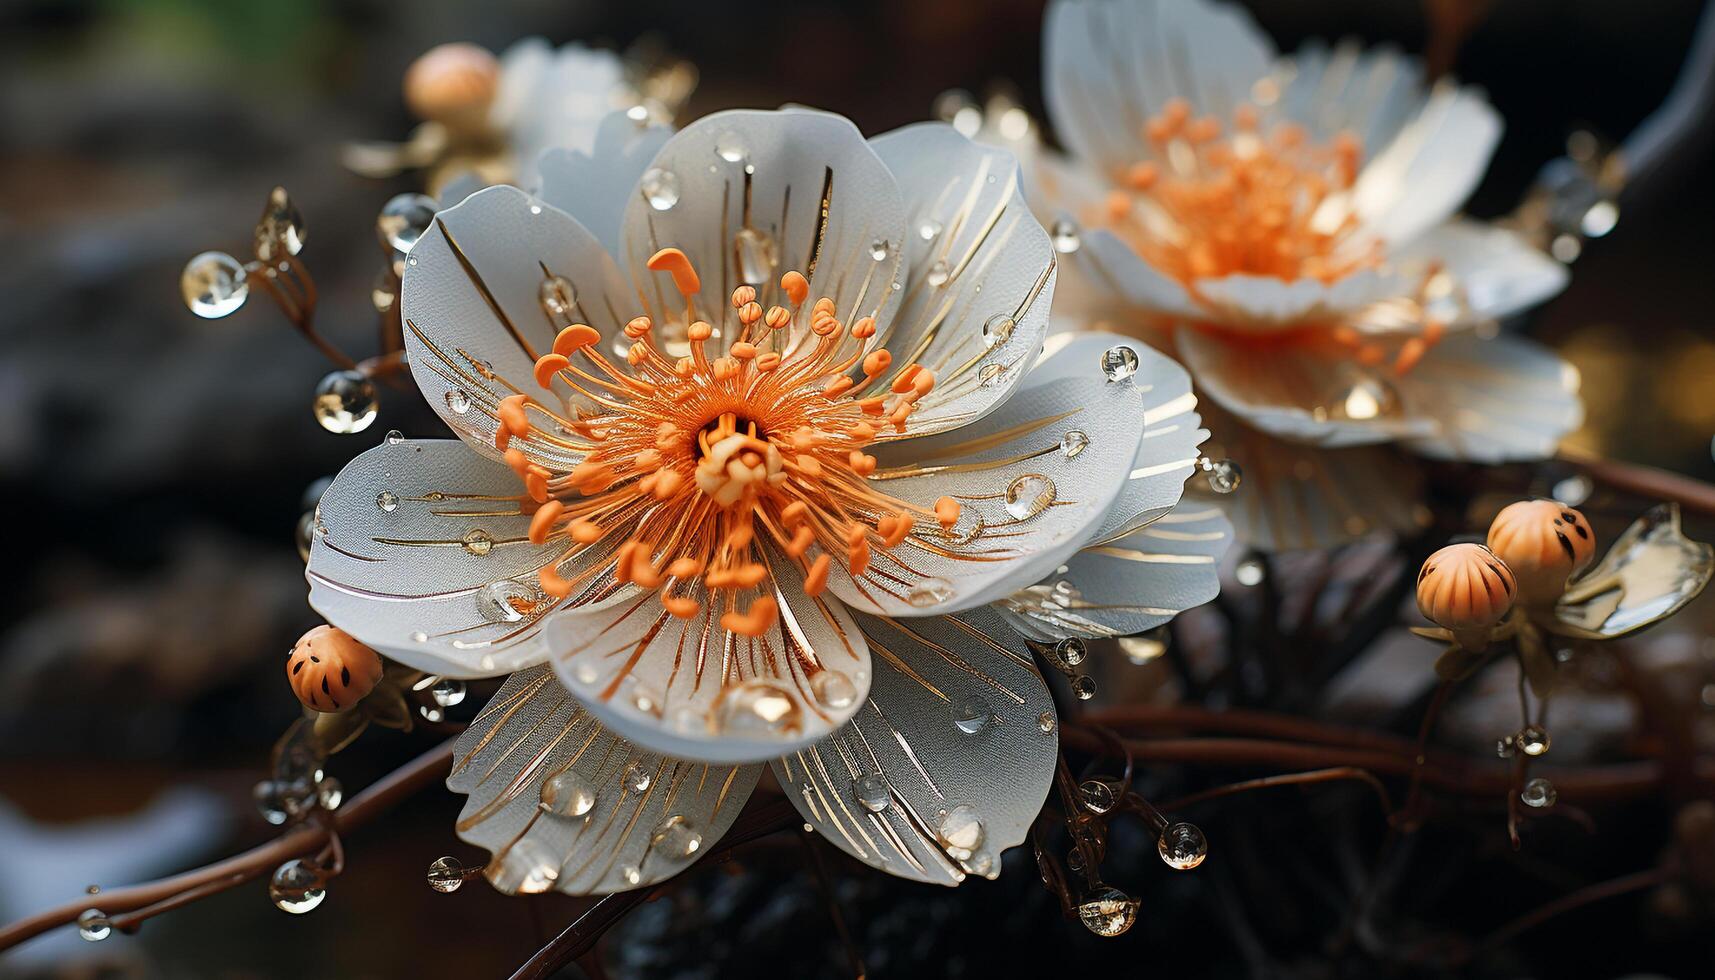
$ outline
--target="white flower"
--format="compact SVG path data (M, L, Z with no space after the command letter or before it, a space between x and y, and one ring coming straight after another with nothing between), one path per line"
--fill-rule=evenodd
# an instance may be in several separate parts
M1231 533L1213 510L1173 511L1203 436L1185 374L1163 356L1093 334L1043 344L1057 265L1046 235L1022 202L1014 159L932 123L865 140L847 120L820 112L790 110L714 114L666 140L652 160L617 145L599 162L575 153L544 169L540 196L494 186L441 213L409 255L401 300L411 368L428 401L466 442L389 442L353 461L324 495L310 564L311 602L329 621L391 657L424 670L464 677L519 672L462 740L453 786L472 795L460 832L498 852L490 876L505 890L609 891L660 880L726 827L768 759L807 819L860 859L903 875L948 883L998 869L998 851L1021 840L1052 776L1056 728L1050 696L1002 615L1040 640L1137 632L1215 594L1214 562Z
M1070 155L1030 154L1034 201L1045 222L1067 221L1068 283L1061 296L1082 312L1148 337L1184 362L1201 392L1243 426L1216 415L1215 432L1246 468L1252 499L1282 512L1298 509L1286 496L1305 496L1333 535L1305 533L1306 545L1412 519L1412 498L1396 492L1364 499L1368 485L1387 484L1389 452L1346 455L1321 451L1391 443L1431 458L1492 462L1547 457L1582 418L1575 370L1529 340L1481 336L1494 321L1555 295L1567 280L1564 268L1510 232L1452 216L1479 181L1502 128L1499 118L1478 91L1442 82L1424 91L1419 63L1392 50L1313 46L1279 61L1270 42L1237 7L1195 0L1058 0L1048 12L1045 45L1046 98L1052 124ZM1360 472L1356 482L1321 486L1333 471ZM1290 547L1297 536L1277 526L1264 536ZM1341 495L1377 502L1341 509ZM1315 450L1270 449L1278 438ZM1273 456L1260 461L1242 452L1241 445Z

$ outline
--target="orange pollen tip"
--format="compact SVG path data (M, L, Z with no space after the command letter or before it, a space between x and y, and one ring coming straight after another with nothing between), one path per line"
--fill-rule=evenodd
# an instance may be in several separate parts
M510 448L503 453L503 458L507 465L522 477L528 470L528 460L520 449Z
M533 500L538 503L545 503L548 499L547 478L546 474L533 469L524 478L526 491Z
M763 309L758 303L750 302L739 309L738 314L740 322L747 327L761 320L764 315Z
M863 370L868 377L876 377L888 369L892 362L892 355L884 349L879 349L868 354L863 361Z
M759 372L767 372L772 371L779 367L782 361L782 356L776 352L768 352L760 355L756 361L756 367Z
M522 394L518 394L502 399L497 407L497 416L500 422L516 436L526 436L531 430L525 408L528 396Z
M867 339L876 333L876 325L873 317L867 316L860 319L854 323L851 329L852 336L859 339Z
M755 345L745 342L736 342L729 351L733 357L742 360L751 360L757 357L759 352Z
M746 613L728 612L723 614L720 621L722 626L730 632L752 637L761 637L774 624L778 616L778 607L773 597L763 596L756 599Z
M825 591L831 565L831 559L829 555L824 553L816 558L812 563L804 579L804 587L807 594L815 597Z
M652 329L652 322L649 316L638 316L627 322L624 328L624 332L627 337L634 340L640 339Z
M865 541L867 533L867 529L862 525L855 524L848 526L845 537L848 547L855 547Z
M593 328L584 324L572 324L559 332L554 341L553 350L556 355L567 357L576 351L599 341L601 335ZM645 331L647 328L647 318L637 318L645 320Z
M754 287L749 285L741 285L733 290L730 298L732 307L736 310L754 302L758 296Z
M950 496L942 496L935 501L934 510L937 519L943 529L950 529L957 523L961 510L961 504Z
M572 582L558 574L553 565L549 564L540 569L537 574L539 586L545 594L558 598L564 598L569 594L572 588Z
M779 286L787 293L790 300L794 306L800 305L807 299L809 291L809 284L806 278L800 273L796 271L789 271L782 276Z
M887 396L873 396L859 400L857 404L864 413L878 416L884 414Z
M890 389L896 393L903 393L913 388L913 381L923 370L920 364L912 364L894 378Z
M695 618L702 608L696 600L686 597L677 597L665 596L662 600L663 605L671 615L683 619Z
M815 534L810 525L806 524L799 527L784 547L789 556L796 558L802 557L814 542Z
M543 388L550 388L554 377L561 371L570 367L569 360L565 355L557 353L549 353L538 359L534 367L534 376L539 386Z
M861 577L867 569L871 555L870 549L867 542L860 542L848 549L848 573L854 578Z
M699 320L691 323L687 330L687 339L694 343L704 342L712 338L713 328L709 323Z
M528 540L533 544L540 545L545 543L552 528L565 508L561 501L553 500L545 503L538 508L531 521L528 532Z
M853 449L848 456L849 465L858 475L867 476L873 473L878 465L875 457Z
M781 523L789 529L807 520L809 515L809 510L806 503L800 500L787 504L781 511Z
M824 393L831 398L838 397L851 389L855 384L849 376L840 375L828 380L824 386Z
M585 518L579 518L572 521L568 527L568 532L573 541L583 544L588 544L599 540L603 535L603 531L599 526Z
M507 451L511 440L513 437L512 433L505 425L501 425L495 432L494 443L497 449L503 452Z
M774 306L769 308L764 316L764 323L770 330L778 330L784 328L791 322L791 312L780 306Z
M668 247L660 250L649 258L645 266L652 271L666 271L672 276L676 290L683 296L687 298L700 292L700 279L693 265L683 251L674 247Z
M822 297L816 301L812 308L812 316L819 315L834 316L836 313L836 306L833 300L829 297Z
M890 529L882 532L884 545L890 548L896 547L904 541L914 526L914 519L908 515L902 515L895 519ZM878 531L882 530L878 526Z
M688 579L699 575L705 566L701 560L685 557L676 559L670 563L667 570L669 575L681 579Z

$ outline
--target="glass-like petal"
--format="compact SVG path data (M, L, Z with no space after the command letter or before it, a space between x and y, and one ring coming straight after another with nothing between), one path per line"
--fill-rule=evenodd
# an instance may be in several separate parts
M1399 276L1365 268L1328 283L1306 277L1287 282L1276 277L1238 274L1197 281L1195 288L1207 310L1206 315L1220 323L1224 329L1264 334L1303 328L1307 323L1330 322L1349 315L1363 307L1389 297L1408 294L1410 290Z
M807 745L831 733L860 707L870 682L870 657L863 638L850 616L831 596L811 597L804 593L798 571L776 555L769 556L774 575L757 589L718 594L698 590L687 594L701 604L695 616L683 619L669 613L656 593L643 593L596 610L554 617L544 631L551 662L566 686L610 729L646 747L678 757L731 763L761 761ZM764 594L777 604L780 616L760 637L731 632L720 624L727 607L716 605L729 595L740 613Z
M502 55L502 73L489 124L495 131L504 133L514 160L514 183L526 188L536 186L538 160L545 151L556 146L589 153L607 114L624 109L638 99L625 77L625 67L618 54L573 43L554 48L541 38L528 38L515 43Z
M1008 151L976 145L944 123L922 123L879 136L870 144L897 179L908 219L904 247L908 267L902 303L871 346L885 346L893 355L892 372L877 382L876 391L885 391L887 380L916 364L934 371L936 386L912 414L906 438L941 432L981 417L1007 397L1046 336L1056 263L1046 232L1034 219L1021 194L1018 163Z
M485 874L498 890L510 894L555 890L574 895L602 894L649 886L684 870L723 835L740 812L763 770L760 765L726 766L672 759L649 753L609 732L569 694L545 665L515 673L457 739L448 787L468 797L456 826L460 838L493 854Z
M1570 279L1565 266L1541 252L1512 231L1458 218L1444 223L1415 238L1410 244L1394 253L1390 261L1409 277L1413 271L1426 270L1432 265L1445 270L1458 290L1462 290L1466 315L1457 322L1469 324L1478 320L1500 318L1532 307L1558 294Z
M1342 449L1323 449L1274 437L1246 425L1207 400L1201 406L1213 437L1203 450L1212 458L1230 458L1242 468L1243 480L1234 493L1213 498L1228 515L1240 544L1267 552L1331 548L1379 531L1409 533L1421 530L1431 517L1422 504L1425 482L1421 466L1412 456L1392 447L1371 446Z
M561 430L577 406L561 380L551 392L538 386L533 375L536 358L551 351L555 336L569 322L586 322L607 338L615 336L633 307L615 267L594 237L574 219L508 185L484 189L444 212L410 251L400 297L411 371L428 402L458 434L484 455L501 458L494 441L499 401L518 392L535 397L529 416L537 431L511 442L528 457L554 471L569 470L582 456Z
M1275 51L1270 41L1239 6L1195 0L1149 0L1121 3L1102 0L1058 0L1047 12L1044 45L1044 88L1050 119L1064 146L1113 175L1152 152L1144 136L1145 122L1174 98L1187 100L1195 112L1229 120L1236 106L1251 99L1253 84L1265 76Z
M1351 191L1352 203L1365 232L1391 245L1401 245L1449 218L1467 199L1481 180L1502 130L1502 120L1478 90L1443 82L1432 91L1421 112L1364 164Z
M1204 499L1187 501L1168 514L1123 538L1082 549L1052 576L1003 600L999 605L1009 623L1031 638L1048 642L1071 637L1100 638L1134 634L1159 626L1183 611L1209 601L1219 593L1218 561L1233 541L1233 529L1218 507Z
M605 578L562 601L541 592L536 573L560 554L559 545L534 546L525 538L530 519L519 480L507 467L484 458L456 440L389 441L360 455L345 467L321 496L307 573L310 604L331 623L392 658L422 670L457 677L493 676L540 661L544 655L535 640L542 618L552 610L603 597Z
M1169 512L1178 504L1199 456L1198 447L1210 434L1202 426L1189 376L1176 362L1142 342L1109 334L1082 332L1051 335L1031 375L1041 383L1059 378L1088 376L1091 365L1101 366L1109 351L1119 346L1129 349L1138 360L1132 386L1137 390L1144 426L1124 487L1091 542L1100 543L1122 537Z
M1555 452L1561 439L1581 425L1583 414L1578 370L1545 347L1529 340L1507 336L1486 339L1462 332L1439 343L1417 366L1395 381L1403 410L1416 418L1432 418L1438 425L1432 433L1409 441L1410 449L1431 457L1488 463L1546 458Z
M649 308L634 311L656 317L658 335L669 338L684 327L686 307L667 272L648 272L646 263L660 248L677 247L691 260L701 280L694 311L719 331L717 349L724 349L738 334L739 322L729 299L736 286L754 285L761 305L793 306L780 286L781 275L794 270L809 278L811 303L824 296L834 300L837 318L848 325L868 315L884 328L898 302L903 276L904 213L893 177L851 122L830 113L795 109L775 112L731 111L709 115L671 136L644 174L627 204L622 262ZM809 315L800 315L795 329L807 336ZM793 345L781 342L777 348L791 353Z
M1702 591L1715 571L1715 547L1684 537L1677 503L1657 505L1637 520L1617 539L1602 560L1569 586L1567 597L1556 608L1548 628L1571 635L1607 639L1626 635L1674 614Z
M557 147L544 151L537 167L539 174L539 196L546 203L570 215L592 233L609 255L620 255L625 211L643 173L673 132L669 126L641 126L621 110L606 114L593 134L593 144L587 148Z
M1278 63L1270 77L1279 80L1277 97L1270 108L1276 120L1298 122L1313 142L1325 143L1346 132L1372 153L1388 145L1400 130L1419 113L1426 97L1421 62L1386 44L1366 48L1356 41L1342 41L1330 49L1326 43L1312 39Z
M892 615L918 616L960 611L986 604L1042 578L1099 532L1126 482L1145 425L1134 377L1107 381L1100 364L1092 360L1079 378L1027 375L1017 392L981 420L946 433L877 448L880 467L871 478L878 491L928 510L944 495L960 504L958 521L945 531L933 520L921 521L899 547L875 552L861 579L855 582L838 562L829 579L830 588L852 608Z
M1047 793L1056 763L1058 723L1049 693L1022 642L990 611L904 621L857 617L878 657L869 702L831 738L781 757L774 765L775 775L806 821L834 845L869 865L903 878L954 886L969 874L998 875L1001 851L1022 842Z

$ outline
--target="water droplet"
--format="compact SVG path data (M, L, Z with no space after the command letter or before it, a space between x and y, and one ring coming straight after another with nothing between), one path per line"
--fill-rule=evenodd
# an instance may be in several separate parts
M312 408L316 420L325 430L337 434L352 434L363 431L373 422L377 415L379 398L374 384L360 372L353 370L337 370L324 377L316 387Z
M1056 487L1048 477L1038 474L1025 474L1012 479L1005 491L1004 504L1007 513L1018 521L1026 520L1039 514L1053 504L1056 498Z
M748 156L748 148L740 136L732 132L727 132L718 137L715 144L715 152L721 159L731 163L740 163L746 160Z
M1093 677L1087 674L1082 674L1070 678L1069 685L1074 695L1080 700L1089 700L1094 697L1097 692L1097 683Z
M926 278L929 285L935 287L944 286L950 278L951 273L948 264L945 260L937 260L927 269Z
M494 623L514 623L523 620L538 602L538 595L532 588L513 580L497 580L484 585L475 594L475 601L480 612L485 619Z
M282 864L275 872L270 882L269 893L275 905L284 911L294 914L304 914L312 911L321 904L325 897L322 876L314 869L303 861L295 859Z
M755 678L724 687L717 701L715 712L718 731L741 736L770 736L799 729L802 723L802 709L793 695L781 685L771 681Z
M876 239L871 244L869 250L872 259L878 262L886 260L891 254L891 245L886 239Z
M438 707L430 705L420 705L417 712L426 720L432 723L439 723L445 719L445 714L443 710Z
M1495 752L1497 757L1505 759L1514 757L1516 750L1516 746L1513 735L1509 735L1498 739L1495 744Z
M570 317L576 304L576 292L571 283L561 275L544 277L539 287L538 298L540 306L549 317Z
M1544 755L1550 748L1551 741L1549 733L1539 726L1531 725L1522 729L1513 737L1518 749L1528 756L1535 757Z
M1525 783L1520 792L1520 800L1526 805L1533 808L1547 808L1553 806L1557 800L1557 790L1547 778L1537 777L1531 779Z
M1227 494L1237 491L1242 481L1242 471L1236 463L1229 459L1211 460L1205 458L1199 461L1199 465L1206 473L1209 487L1216 493Z
M303 561L308 562L314 539L318 536L316 516L314 511L307 511L300 516L295 528L295 539L300 556Z
M431 888L440 893L451 893L459 889L464 881L464 866L452 856L443 856L430 863L427 873L427 880Z
M1101 358L1101 370L1109 382L1120 382L1131 378L1136 374L1139 362L1138 354L1128 346L1118 345L1105 350Z
M965 505L952 527L943 531L944 538L950 543L956 545L967 545L982 534L986 526L982 518L973 506Z
M943 578L932 577L921 580L907 592L907 603L916 608L929 608L945 602L954 597L955 591L951 583Z
M926 242L931 241L943 231L944 227L942 222L933 218L926 218L918 224L917 231L919 238Z
M1052 712L1044 711L1038 717L1037 722L1037 726L1042 733L1047 734L1052 734L1055 730L1057 726L1057 720Z
M1076 638L1068 638L1057 643L1054 648L1054 657L1062 668L1075 668L1079 666L1087 659L1088 647L1082 639Z
M1616 226L1619 214L1617 206L1613 201L1603 200L1596 203L1586 210L1579 224L1580 230L1586 238L1597 238L1605 236Z
M1063 254L1075 253L1081 246L1080 230L1076 224L1070 220L1062 219L1054 223L1051 230L1052 245L1056 252Z
M329 811L338 809L344 798L342 785L338 780L332 777L325 777L316 783L316 801L321 808Z
M986 388L992 387L1003 379L1009 370L1007 366L999 363L989 363L984 365L979 369L977 377L979 386Z
M464 550L471 555L480 557L485 556L491 552L494 542L492 535L480 528L473 528L461 537L461 544Z
M1167 647L1167 635L1164 629L1137 636L1119 638L1118 644L1122 653L1132 664L1141 666L1150 663L1165 654Z
M696 853L703 843L702 835L696 829L684 816L675 814L667 817L654 830L651 839L652 846L660 852L676 858L687 858Z
M1116 796L1113 785L1103 780L1091 779L1079 784L1079 794L1083 805L1093 813L1104 814L1110 811L1116 803Z
M625 112L627 119L641 127L648 122L650 114L648 107L642 104L634 104L626 109Z
M627 864L620 867L619 874L622 880L628 885L634 886L640 883L642 878L640 868L634 865Z
M957 729L966 734L977 734L989 726L994 718L991 704L979 695L973 694L952 703L949 708L951 720Z
M599 670L595 664L587 659L578 664L574 670L574 676L578 682L587 685L594 684L599 676Z
M778 263L778 249L774 239L766 232L747 226L736 233L734 240L740 278L745 283L756 286L769 282Z
M1587 501L1593 491L1593 484L1589 477L1582 474L1576 474L1554 483L1551 493L1554 499L1569 506L1576 507Z
M423 643L427 642L429 638L427 633L422 631L414 631L409 638L416 643Z
M628 763L621 776L622 785L630 792L639 793L647 791L653 780L653 772L640 760L634 760Z
M1014 318L1007 314L997 314L988 318L984 323L982 329L982 339L985 347L989 349L995 348L1007 342L1012 335L1017 324Z
M1206 838L1200 828L1188 822L1177 822L1164 829L1158 839L1158 851L1162 859L1169 867L1182 871L1197 868L1207 856L1208 847Z
M183 299L190 311L200 317L214 319L227 316L243 305L248 295L249 285L246 271L234 257L220 251L206 251L195 256L186 264L181 275L181 291Z
M391 490L384 489L376 496L376 503L379 509L385 512L392 512L396 510L399 504L399 497Z
M975 809L971 805L959 804L941 815L936 830L940 843L950 857L962 861L970 859L984 841L984 826Z
M1260 584L1266 576L1266 569L1262 561L1254 557L1242 560L1235 568L1234 574L1237 582L1244 586L1254 586Z
M398 280L389 269L384 268L376 275L371 288L371 299L373 308L379 313L386 313L391 310L397 299Z
M882 812L891 804L891 792L884 776L877 773L861 775L853 781L853 794L860 805L870 812Z
M472 404L468 393L462 389L456 389L447 390L444 396L444 401L450 411L457 415L463 415L468 412Z
M539 808L545 812L559 817L581 817L593 810L596 800L596 791L592 784L577 772L568 769L544 780L539 791ZM649 781L647 771L642 771L643 789L647 788Z
M79 915L77 922L79 935L87 942L98 942L107 938L112 932L111 921L98 909L91 908Z
M1080 920L1088 930L1097 935L1110 938L1124 934L1136 923L1141 902L1114 888L1104 888L1091 894L1077 907Z
M857 699L858 694L857 689L850 676L838 670L824 669L813 676L811 683L812 694L821 705L833 709L843 709L851 706Z
M1077 456L1088 447L1090 440L1087 434L1081 430L1073 429L1064 433L1060 443L1062 455L1069 459Z
M305 229L302 215L283 187L276 186L270 193L254 232L254 246L256 258L265 263L279 262L300 252L305 241Z
M660 168L651 168L644 173L640 181L640 188L651 207L658 211L668 211L676 205L680 198L680 184L677 175L670 171Z
M271 825L281 825L304 814L311 808L315 793L314 783L306 778L285 780L264 780L257 783L253 789L253 800L261 816Z
M443 678L434 684L430 689L430 696L436 704L442 707L452 707L458 705L465 699L467 692L466 684L462 680Z
M383 245L399 253L408 253L434 221L437 203L434 199L422 194L406 193L394 196L385 203L376 220L377 237Z

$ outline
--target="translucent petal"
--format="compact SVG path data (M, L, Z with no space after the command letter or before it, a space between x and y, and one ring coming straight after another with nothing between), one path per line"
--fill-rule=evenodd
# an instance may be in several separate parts
M640 179L673 131L668 126L640 126L621 110L605 115L593 134L593 144L585 149L562 146L545 150L538 164L540 196L544 202L572 216L593 234L610 256L621 254L624 214Z
M1506 336L1487 339L1463 332L1439 343L1418 365L1396 382L1404 410L1416 417L1430 418L1438 424L1434 433L1409 441L1411 449L1434 458L1491 463L1545 458L1556 453L1560 440L1583 422L1583 405L1578 392L1580 381L1577 369L1534 341Z
M1682 534L1678 504L1670 503L1654 507L1632 524L1614 543L1602 560L1571 584L1567 596L1555 610L1553 630L1576 636L1606 639L1622 636L1671 616L1700 594L1715 572L1715 549L1708 544L1689 540Z

